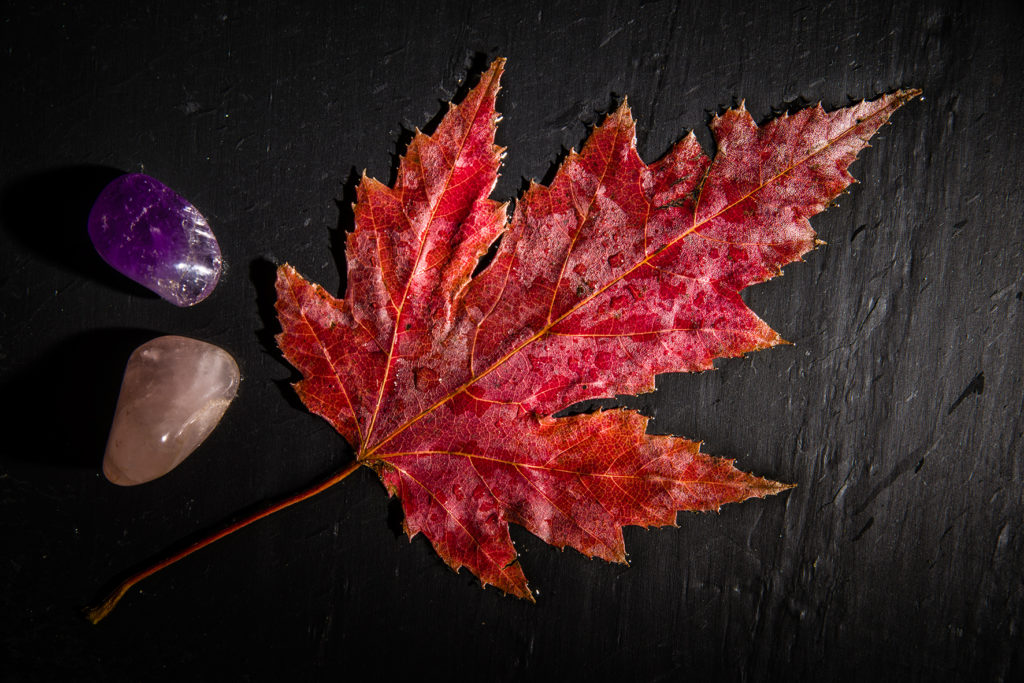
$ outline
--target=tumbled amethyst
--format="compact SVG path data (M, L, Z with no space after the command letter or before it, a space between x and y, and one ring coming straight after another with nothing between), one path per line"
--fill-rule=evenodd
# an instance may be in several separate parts
M206 220L194 206L161 182L144 174L128 174L115 179L100 194L92 208L88 222L89 235L100 256L118 271L178 306L191 306L209 296L217 284L222 268L222 258L219 245Z

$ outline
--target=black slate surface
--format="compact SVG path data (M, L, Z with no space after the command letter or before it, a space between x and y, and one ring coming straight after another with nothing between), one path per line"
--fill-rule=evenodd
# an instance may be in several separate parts
M0 122L0 379L6 404L0 470L0 665L5 680L395 680L440 673L458 680L1020 680L1024 677L1023 382L1024 236L1021 13L1012 2L638 3L321 3L5 3L0 24ZM899 112L852 168L861 183L812 223L829 244L787 268L785 277L747 290L746 301L793 345L722 363L715 373L659 377L657 394L625 401L654 415L653 430L704 439L707 452L737 459L741 468L799 485L784 495L679 518L679 528L627 531L628 568L556 551L519 529L513 532L539 604L517 602L447 569L424 541L399 535L399 515L369 470L315 499L263 521L139 585L105 623L92 627L77 612L115 578L173 544L346 464L352 452L327 424L301 409L287 387L291 374L271 344L274 264L287 261L336 292L340 246L359 172L388 180L411 129L434 121L460 85L496 56L508 56L498 141L510 150L494 197L515 198L528 178L547 179L561 156L626 95L637 118L640 155L653 161L691 127L710 150L709 117L742 99L758 120L819 100L829 109L908 85L926 94ZM245 374L240 395L208 442L170 476L131 490L109 485L98 469L124 363L133 347L157 334L184 334L220 344L236 356ZM128 171L145 171L179 191L208 215L229 265L214 296L190 310L176 309L112 272L93 252L84 231L89 205L106 180Z

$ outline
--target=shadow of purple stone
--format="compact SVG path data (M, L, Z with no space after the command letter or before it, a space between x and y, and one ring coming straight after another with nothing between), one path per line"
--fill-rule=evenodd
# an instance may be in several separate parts
M88 217L93 204L100 193L109 183L125 173L117 169L96 165L81 165L45 170L23 176L9 183L0 193L0 222L2 229L41 260L120 292L150 299L158 298L156 294L117 272L100 257L91 243L88 232Z

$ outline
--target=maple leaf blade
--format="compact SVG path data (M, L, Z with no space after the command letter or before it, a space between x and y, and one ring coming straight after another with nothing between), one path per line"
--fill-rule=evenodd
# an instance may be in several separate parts
M294 387L301 400L311 411L327 420L355 449L363 440L358 416L368 410L367 401L373 396L356 391L359 377L364 385L377 382L383 373L383 353L373 336L354 321L345 301L334 298L321 287L306 280L288 264L278 267L276 283L277 298L275 308L283 331L276 336L277 343L287 361L304 376Z
M387 452L378 452L375 457L387 487L402 498L410 533L423 533L452 568L467 567L484 581L519 596L518 588L508 589L503 574L515 556L507 525L515 522L554 547L572 547L585 555L623 563L626 558L622 527L674 525L679 510L717 510L724 504L777 493L789 486L738 471L731 461L700 454L698 443L676 437L645 435L648 419L632 411L615 410L538 422L513 406L463 406L440 419L427 418L390 443ZM503 439L482 441L471 436L501 430ZM461 400L473 403L472 394L464 394ZM470 541L460 544L453 541L460 538Z
M738 292L749 284L767 279L816 246L808 220L853 181L846 170L869 137L915 92L907 90L827 114L820 107L758 127L744 109L731 110L713 124L721 148L710 165L692 138L685 138L664 161L648 166L636 155L633 120L625 105L594 131L581 153L569 155L549 187L532 186L517 206L512 225L490 267L470 284L465 307L467 317L477 317L473 362L476 391L495 401L517 401L538 414L550 414L579 401L652 390L656 373L710 369L715 358L732 357L782 343L782 338L743 304ZM551 378L541 391L517 379L531 374ZM776 149L787 144L797 150L787 154Z
M906 91L827 114L819 107L757 127L743 108L727 112L712 124L719 148L714 161L704 155L692 134L680 141L663 160L647 166L636 152L633 118L625 104L596 128L579 154L571 152L549 186L530 185L507 224L505 206L490 199L502 150L494 145L496 93L504 60L497 60L460 104L451 107L432 136L417 133L402 160L394 188L364 177L358 189L355 232L348 238L349 291L338 301L285 266L278 273L279 345L305 378L295 387L308 407L330 421L357 449L358 460L376 470L390 492L401 497L409 535L423 533L451 568L468 567L487 585L532 600L507 527L518 523L549 543L613 561L625 560L622 527L673 524L680 510L716 509L725 503L778 493L788 486L740 472L729 462L702 454L694 441L645 434L647 419L627 410L555 419L550 416L575 401L652 388L657 373L710 368L713 360L783 343L740 299L741 288L772 276L815 246L808 219L852 181L846 169L874 131L915 92ZM480 255L503 234L492 262L473 277Z
M465 567L478 577L483 585L492 585L506 593L532 601L533 597L517 557L507 524L501 521L481 500L479 496L461 495L462 487L473 485L471 472L465 469L450 472L451 492L431 487L434 480L433 473L424 470L422 463L408 462L411 458L377 461L373 464L390 494L398 496L405 512L404 527L410 539L421 533L428 539L438 556L455 571Z
M359 417L365 425L363 451L375 445L375 434L386 434L425 408L436 397L455 388L462 379L453 376L448 362L428 352L441 338L457 338L451 317L452 302L469 280L479 258L505 228L505 208L488 197L496 182L501 151L494 143L497 117L495 106L504 60L496 60L460 104L451 106L432 135L417 132L401 160L394 189L364 176L357 190L355 230L348 240L349 287L346 298L355 320L374 333L379 345L386 350L382 380L358 389L377 396L370 413ZM415 394L405 390L415 384ZM407 361L419 359L415 367Z
M759 128L744 107L728 111L710 123L719 149L701 189L685 256L672 251L659 255L662 262L683 260L701 267L693 275L711 275L735 291L778 275L782 266L795 260L815 247L815 234L807 219L820 212L855 180L847 170L873 134L887 121L891 114L919 91L899 91L874 100L826 113L820 105L775 119Z

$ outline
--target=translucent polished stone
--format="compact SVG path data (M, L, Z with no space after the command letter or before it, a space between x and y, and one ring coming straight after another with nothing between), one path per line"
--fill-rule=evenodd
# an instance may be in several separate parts
M194 206L161 182L145 174L128 174L115 179L101 192L90 213L88 227L90 238L101 257L115 269L178 306L190 306L208 297L218 282L222 268L222 257L219 245L207 221Z
M103 471L107 479L118 485L135 485L160 477L178 465L200 445L218 424L237 392L240 376L237 363L225 350L212 344L180 336L164 336L149 341L136 349L128 361L103 462Z

